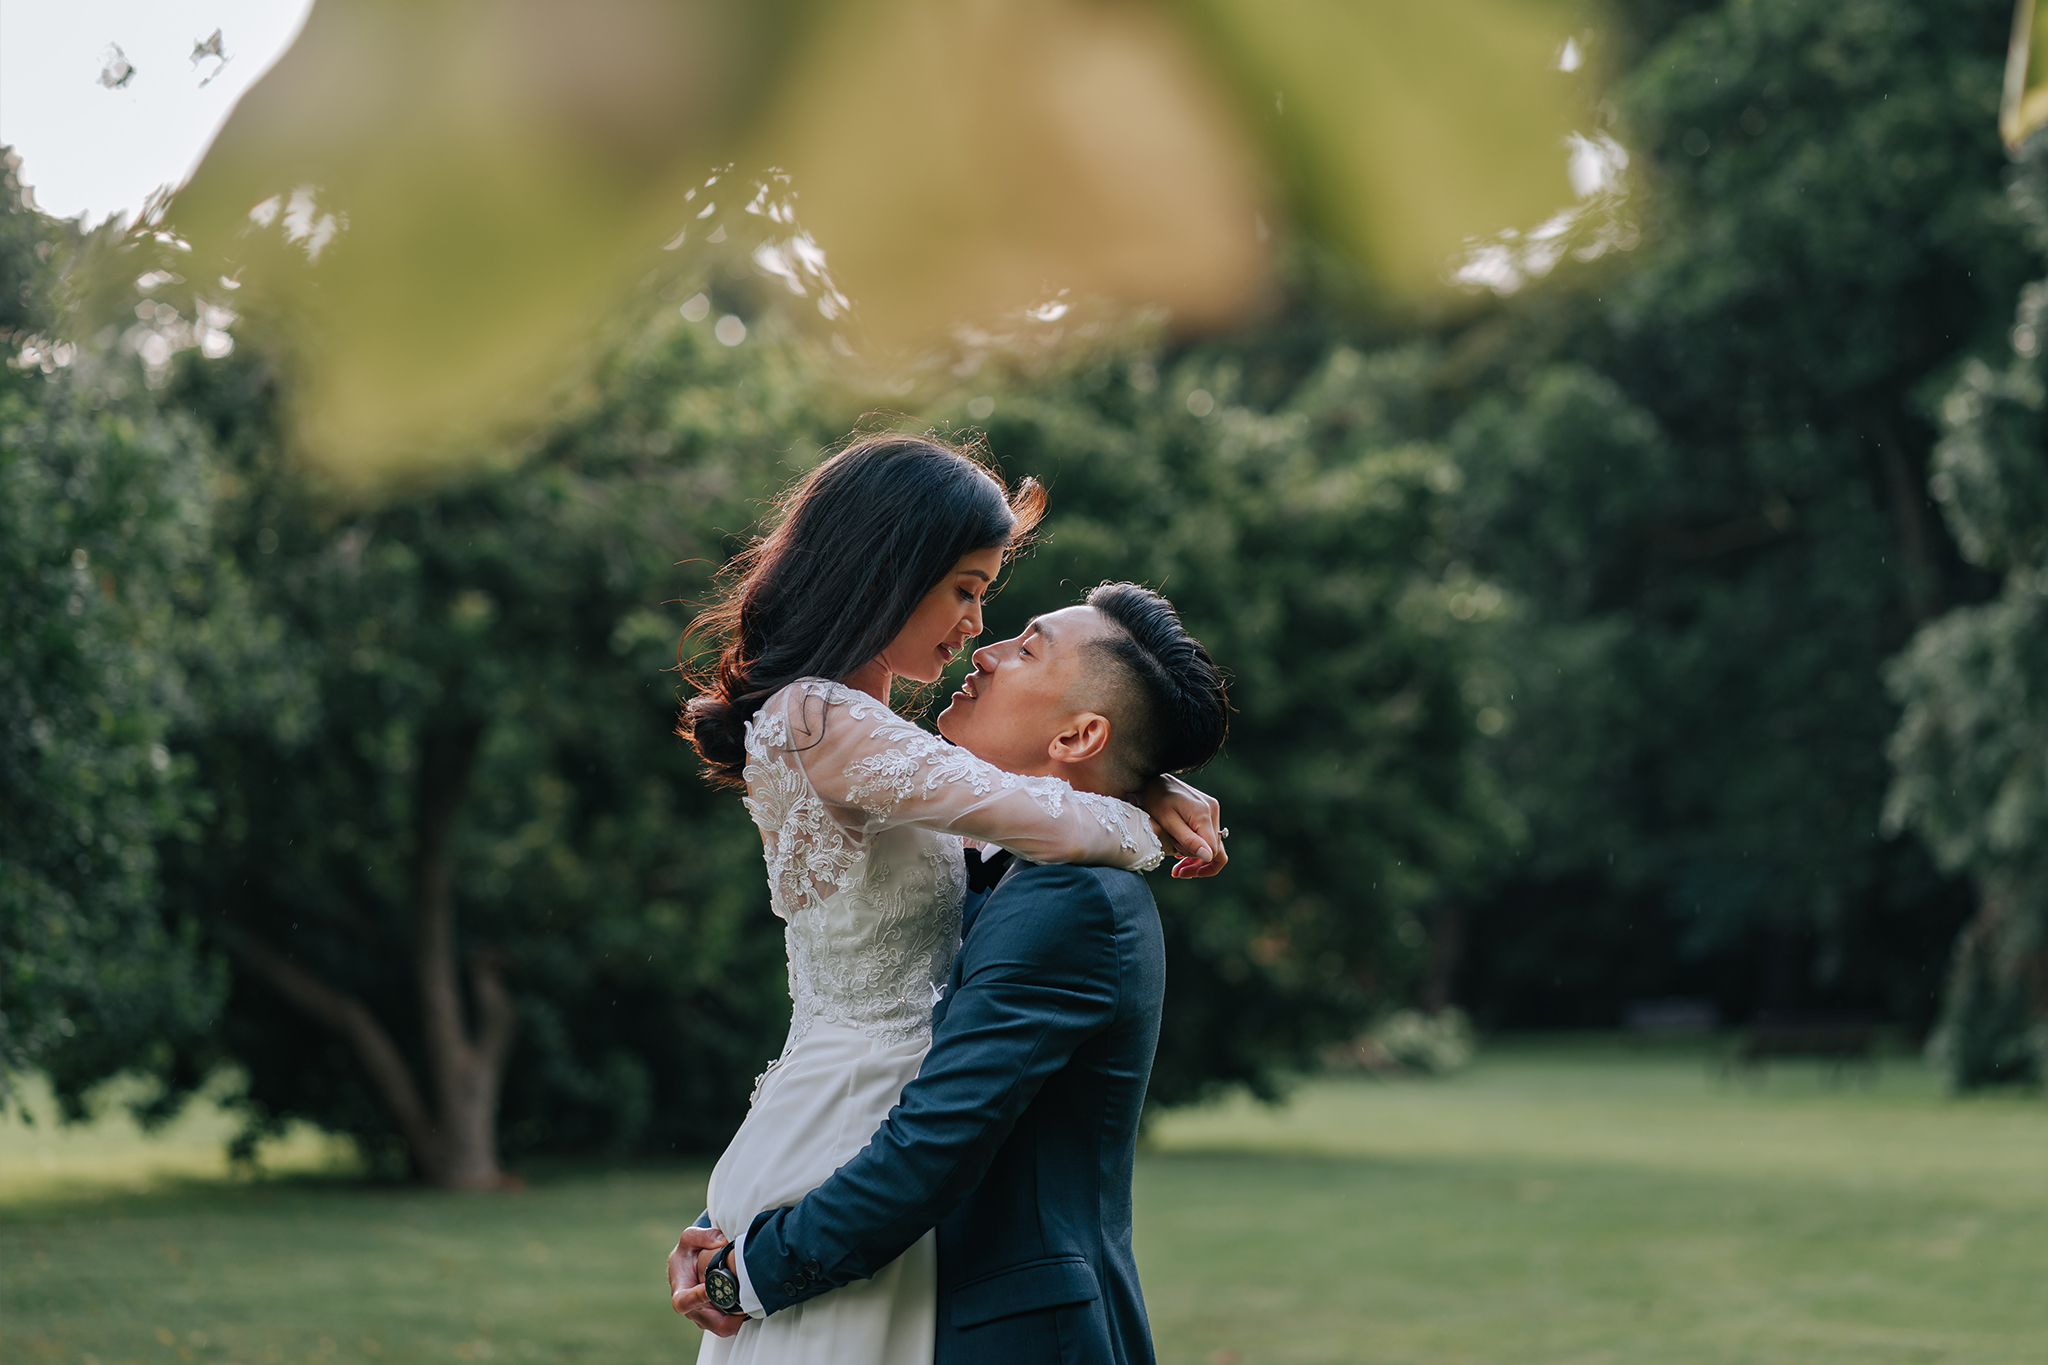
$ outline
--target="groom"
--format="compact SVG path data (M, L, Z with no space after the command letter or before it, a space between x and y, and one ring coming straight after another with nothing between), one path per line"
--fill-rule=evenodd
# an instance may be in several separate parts
M708 1227L687 1230L669 1264L674 1307L720 1335L884 1268L934 1225L938 1230L937 1364L1150 1363L1154 1357L1131 1249L1131 1179L1136 1136L1157 1041L1165 964L1158 914L1142 876L1117 869L1030 864L998 850L984 863L971 852L963 941L950 986L934 1011L934 1041L920 1071L869 1145L793 1208L764 1211L717 1257L725 1235ZM937 722L941 734L987 761L1022 775L1057 775L1077 789L1124 797L1154 774L1197 767L1218 752L1227 728L1226 692L1217 669L1162 596L1133 584L1103 584L1081 604L1034 619L1020 636L974 651L974 668Z

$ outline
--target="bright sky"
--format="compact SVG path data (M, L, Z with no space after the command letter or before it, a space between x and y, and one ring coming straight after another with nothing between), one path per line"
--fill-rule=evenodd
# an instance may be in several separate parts
M86 213L94 224L116 211L132 213L161 185L181 183L195 167L241 94L269 68L297 34L313 0L0 0L0 143L10 144L22 158L22 176L44 211L64 218ZM191 56L218 28L226 61ZM123 71L111 49L116 43L132 72L118 89L102 83Z

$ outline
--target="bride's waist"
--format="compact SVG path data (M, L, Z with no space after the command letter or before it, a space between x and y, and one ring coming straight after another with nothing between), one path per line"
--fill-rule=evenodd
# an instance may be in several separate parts
M913 1075L931 1043L931 1024L928 1016L920 1020L850 1020L828 1011L805 1011L800 1002L781 1053L771 1065L772 1072L828 1071L849 1066L904 1070Z
M823 989L800 982L793 984L791 1044L822 1028L863 1035L888 1044L929 1040L932 1027L932 1010L938 994L929 983L921 979L911 985L887 994L872 991Z
M793 1039L763 1078L747 1118L718 1163L711 1182L714 1217L735 1217L794 1202L866 1146L917 1071L928 1048L929 1036L909 1041L889 1041L864 1030L821 1020Z

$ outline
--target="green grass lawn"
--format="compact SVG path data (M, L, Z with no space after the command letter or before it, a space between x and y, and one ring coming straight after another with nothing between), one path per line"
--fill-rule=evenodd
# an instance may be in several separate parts
M1469 1072L1444 1082L1317 1081L1277 1112L1239 1103L1170 1117L1157 1128L1138 1173L1138 1251L1162 1361L1202 1365L1266 1362L1729 1362L2048 1362L2048 1107L2031 1095L1945 1100L1917 1063L1891 1062L1875 1086L1834 1085L1816 1071L1784 1067L1758 1087L1714 1081L1697 1055L1590 1042L1492 1046ZM310 1134L269 1155L270 1178L236 1183L211 1165L220 1120L200 1113L159 1144L109 1123L79 1135L0 1127L0 1362L208 1361L366 1365L418 1360L673 1361L694 1356L696 1332L667 1313L660 1262L678 1227L701 1208L702 1168L539 1172L524 1192L480 1197L370 1188L315 1171L335 1156Z

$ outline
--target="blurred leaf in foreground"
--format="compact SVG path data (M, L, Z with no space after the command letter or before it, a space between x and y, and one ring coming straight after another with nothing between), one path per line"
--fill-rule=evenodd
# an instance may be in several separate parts
M2043 23L2042 0L2017 0L2009 49L2000 114L2000 131L2008 147L2017 150L2032 132L2048 122L2048 23Z
M1587 99L1559 56L1581 23L1573 0L1447 0L1427 6L1323 0L1137 0L945 5L933 0L862 0L829 8L787 0L742 7L632 0L485 5L478 0L319 0L298 42L243 100L191 182L133 241L150 252L170 248L201 290L234 286L235 310L283 331L297 360L295 426L317 458L360 475L394 468L534 411L589 328L654 268L689 268L721 240L718 197L777 166L801 194L807 250L833 267L820 307L843 333L848 296L870 340L914 344L938 327L1029 307L1061 292L1168 309L1179 326L1201 330L1246 314L1263 296L1265 239L1290 216L1347 249L1395 288L1430 289L1462 241L1544 215L1566 199L1564 140ZM737 167L711 195L707 173Z

